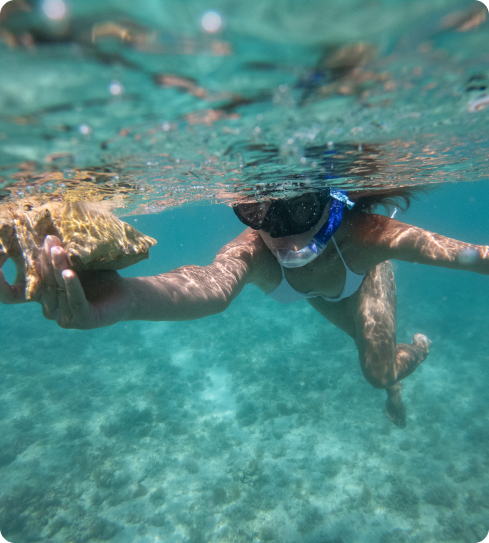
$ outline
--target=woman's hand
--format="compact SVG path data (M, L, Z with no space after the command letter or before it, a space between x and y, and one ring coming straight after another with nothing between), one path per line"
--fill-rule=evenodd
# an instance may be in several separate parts
M104 270L83 271L78 275L71 269L66 252L60 245L59 239L49 235L45 243L42 262L43 292L40 300L43 310L43 315L50 320L55 320L61 328L89 329L108 326L122 320L124 316L124 294L123 279L116 271Z
M123 319L124 315L124 288L123 278L115 271L96 270L83 272L78 275L71 269L66 252L61 246L60 240L54 236L46 236L41 257L41 267L42 285L38 296L35 301L41 303L43 315L50 320L55 320L61 328L91 329L111 325ZM25 302L25 284L21 283L9 286L0 270L0 303L20 303Z
M41 288L36 291L35 301L40 302L45 318L56 321L61 328L88 329L107 326L122 321L136 320L153 321L182 321L198 319L224 311L247 283L261 284L254 277L256 268L261 270L263 261L272 257L259 235L250 229L221 249L212 264L203 267L190 265L152 277L139 277L123 278L115 271L94 270L76 273L72 270L66 253L57 237L46 236L41 256ZM10 286L1 274L0 279L0 303L20 303L25 300L25 286L21 284Z

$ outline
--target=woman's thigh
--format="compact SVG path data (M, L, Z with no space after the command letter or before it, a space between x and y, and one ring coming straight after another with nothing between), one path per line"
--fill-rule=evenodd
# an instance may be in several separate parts
M357 294L356 307L352 307L356 328L356 341L362 371L367 380L374 386L378 388L384 388L394 383L397 375L396 366L396 288L394 275L391 262L387 261L378 265L368 272Z
M355 340L359 354L359 358L362 371L367 381L377 388L385 388L392 385L396 379L396 286L392 265L390 261L379 264L373 269L368 271L358 291L353 295L339 302L329 302L319 298L310 299L309 302L320 314Z
M352 299L357 296L354 294L353 296L342 300L338 302L329 302L319 297L309 299L308 301L313 308L330 322L337 327L346 333L356 341L356 331L355 312L352 311ZM354 303L353 307L356 307L356 303Z

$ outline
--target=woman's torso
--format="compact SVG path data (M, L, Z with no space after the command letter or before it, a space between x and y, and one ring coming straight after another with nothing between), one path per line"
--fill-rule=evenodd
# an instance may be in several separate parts
M299 292L307 294L313 293L330 298L336 298L342 294L347 272L345 265L355 274L364 274L366 269L362 267L362 259L358 249L358 245L352 233L351 221L346 219L335 234L336 247L333 240L329 241L325 250L320 256L304 267L284 269L285 278L293 289ZM272 292L282 282L282 270L277 260L267 247L257 267L256 277L253 283L260 287L263 292L268 293Z

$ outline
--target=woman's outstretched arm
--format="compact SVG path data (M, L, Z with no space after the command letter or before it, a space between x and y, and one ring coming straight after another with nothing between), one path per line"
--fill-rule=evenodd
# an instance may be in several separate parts
M176 321L197 319L224 311L245 285L253 281L253 271L259 249L256 244L257 236L245 233L222 248L211 265L203 267L190 265L153 277L130 278L126 280L126 285L129 301L125 320L167 320Z
M125 320L191 320L214 314L225 310L246 284L253 281L255 262L263 251L263 246L256 235L246 232L222 248L212 264L204 267L186 266L155 277L123 278L117 272L105 271L84 272L78 276L70 267L66 253L60 246L59 239L50 236L46 239L42 260L42 271L43 283L41 296L37 301L42 304L44 317L57 322L63 328L89 329L106 326ZM9 286L2 277L0 288L0 301L6 303L13 287Z
M379 215L359 214L352 222L353 236L357 241L364 260L372 267L381 262L392 259L453 269L464 270L486 275L489 275L489 246L476 245L445 237L438 234Z

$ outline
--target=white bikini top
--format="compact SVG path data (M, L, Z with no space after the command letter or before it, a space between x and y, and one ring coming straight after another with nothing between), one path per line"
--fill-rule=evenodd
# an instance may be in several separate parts
M339 297L331 298L318 294L310 293L308 294L297 291L290 285L285 276L283 267L281 264L282 277L281 281L277 287L266 295L279 302L286 304L295 302L304 299L321 296L325 301L337 302L354 294L360 286L366 274L357 274L351 271L347 265L339 249L334 237L332 237L333 242L340 257L344 265L346 273L345 284L342 292Z

